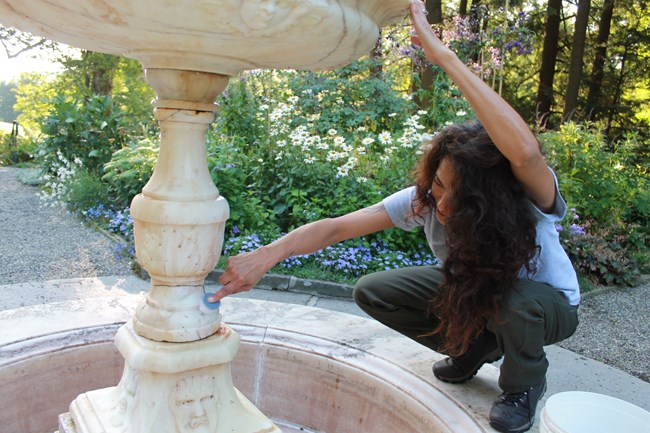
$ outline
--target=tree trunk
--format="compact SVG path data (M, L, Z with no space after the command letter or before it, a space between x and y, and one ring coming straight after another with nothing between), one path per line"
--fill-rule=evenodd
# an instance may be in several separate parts
M84 81L86 86L92 95L111 96L113 87L113 80L119 64L119 57L111 55L89 51L82 51L81 67L84 75Z
M461 17L463 17L467 15L467 0L460 0L459 8L458 12Z
M618 82L616 86L613 99L610 105L611 109L609 110L609 114L607 124L605 131L605 135L610 138L610 141L615 141L611 139L611 134L614 118L618 112L617 107L620 101L621 96L623 92L623 85L625 81L625 76L627 72L626 65L632 42L626 41L620 63Z
M480 30L481 18L480 5L481 7L481 0L472 0L470 8L470 28L473 34L478 34Z
M569 75L562 119L565 122L571 120L578 106L578 98L583 67L583 59L586 40L586 32L588 23L591 0L579 0L574 32L569 71Z
M369 55L372 61L371 66L371 76L378 78L382 76L383 70L383 57L382 44L383 38L381 29L379 30L379 36L374 48L371 51Z
M614 5L614 0L604 0L603 9L601 13L597 37L596 42L596 46L588 94L587 101L587 115L589 119L597 119L602 104L599 103L604 73L604 67L608 42L610 31Z
M414 101L419 108L423 110L430 110L431 101L430 94L435 77L433 69L429 65L425 64L420 69L418 74L420 82L420 91L415 93ZM430 24L437 24L442 22L442 4L441 0L430 0L426 2L426 7L428 14L427 19Z
M542 58L538 91L536 103L539 122L541 127L546 128L553 103L554 95L553 85L555 73L555 68L559 46L560 12L562 8L562 0L549 0L547 7L547 20L545 26L545 33L543 47Z

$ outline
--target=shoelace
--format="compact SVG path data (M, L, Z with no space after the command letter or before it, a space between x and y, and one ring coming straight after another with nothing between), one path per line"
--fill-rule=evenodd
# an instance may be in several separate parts
M528 395L528 391L517 393L507 393L505 392L499 397L503 403L512 406L517 407L520 405L524 405L527 399Z

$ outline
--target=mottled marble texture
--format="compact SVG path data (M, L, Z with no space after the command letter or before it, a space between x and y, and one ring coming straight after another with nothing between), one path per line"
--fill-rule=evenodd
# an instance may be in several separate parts
M243 399L252 403L286 433L295 431L344 433L361 432L491 432L485 417L496 391L497 368L485 366L475 379L461 387L436 381L430 370L431 363L440 356L370 319L309 307L264 301L226 298L221 311L229 325L241 337L241 345L230 365L233 382ZM123 360L110 341L119 326L113 323L129 320L141 296L131 295L112 300L112 308L104 308L110 298L96 298L71 309L75 302L67 301L57 306L36 306L20 309L20 314L0 313L0 326L9 327L22 316L42 317L40 322L4 338L0 350L0 378L6 390L22 397L20 404L0 410L0 422L12 431L48 431L62 407L49 403L51 392L59 395L65 408L65 397L80 394L75 411L91 423L101 422L106 432L121 431L118 418L106 418L110 410L128 409L128 402L135 394L133 371L129 366L122 371ZM206 376L204 366L189 372L173 373L150 388L166 391L165 409L181 377ZM79 432L67 416L62 418L61 432ZM167 351L168 345L194 347L195 343L140 343L149 346L161 345ZM100 408L101 416L88 419L89 408ZM206 356L193 350L184 362L194 363L190 358ZM146 369L146 359L133 364ZM65 317L59 313L67 308L72 312ZM181 356L185 349L179 347L176 356ZM37 387L50 393L33 392ZM119 332L129 332L134 339L132 332L122 327ZM15 415L5 419L8 410ZM111 403L113 408L101 409ZM63 317L54 324L55 317Z
M151 288L135 310L134 317L117 332L116 345L126 362L119 386L91 391L78 396L69 407L74 429L65 421L60 426L68 433L226 433L275 433L279 429L233 387L229 366L239 347L239 336L222 324L219 310L204 313L199 309L204 293L204 280L219 259L229 207L213 182L206 163L205 134L216 113L215 99L226 87L230 77L245 69L266 68L326 69L343 65L365 55L376 43L380 27L405 15L409 0L47 0L0 0L0 14L3 24L92 51L129 56L139 60L158 98L152 103L161 131L160 153L154 173L143 190L132 202L136 255L151 277ZM304 373L298 387L289 392L271 388L265 396L289 401L300 390L306 412L324 413L318 396L319 374ZM264 358L275 362L258 366L253 375L258 379L263 371L282 373L287 366L282 357L295 350L279 343ZM287 323L318 323L326 318L286 317ZM316 372L336 364L316 358ZM355 393L347 405L371 403ZM306 359L295 364L295 369L314 364ZM385 385L386 398L394 393L391 385ZM327 349L333 357L338 350L336 344ZM273 409L269 399L258 403ZM296 345L316 344L298 339ZM301 349L292 356L303 357ZM322 428L342 430L335 425ZM18 381L13 384L19 390L22 384ZM294 404L283 404L285 410Z
M75 46L95 51L128 56L140 60L146 68L178 69L210 72L231 75L245 69L268 68L320 69L341 66L368 53L378 38L378 28L406 16L409 0L178 0L174 2L118 0L75 0L57 1L35 0L1 0L0 11L4 25L11 26Z

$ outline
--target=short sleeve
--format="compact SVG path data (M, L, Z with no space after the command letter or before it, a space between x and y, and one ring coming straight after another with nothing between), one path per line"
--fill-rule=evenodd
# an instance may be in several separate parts
M383 201L384 206L388 214L395 226L405 230L410 230L424 225L424 220L422 217L414 215L414 208L413 203L415 199L415 187L413 186L399 191L385 198Z

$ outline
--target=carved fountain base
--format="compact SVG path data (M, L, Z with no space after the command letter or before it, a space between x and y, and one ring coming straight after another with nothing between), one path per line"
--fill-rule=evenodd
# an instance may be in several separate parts
M281 431L241 393L233 386L230 363L235 356L240 343L240 336L226 325L222 325L216 334L203 340L179 344L153 341L140 336L133 330L133 323L129 320L116 334L116 346L126 361L124 371L118 386L82 393L72 402L69 414L61 415L59 428L61 433L134 433L147 432L168 433L206 433L211 432L248 433L275 433Z

